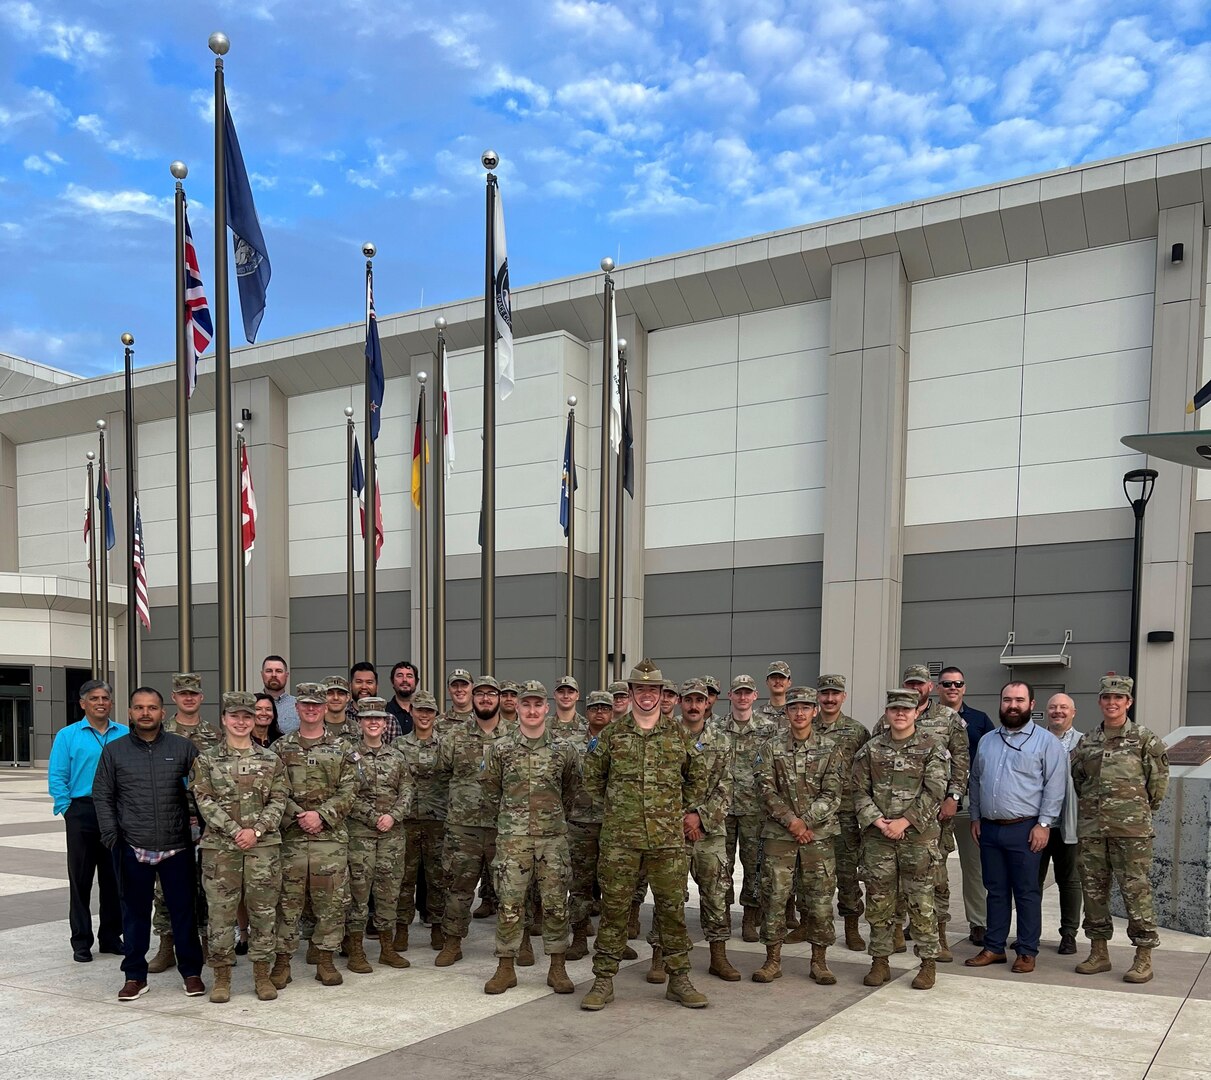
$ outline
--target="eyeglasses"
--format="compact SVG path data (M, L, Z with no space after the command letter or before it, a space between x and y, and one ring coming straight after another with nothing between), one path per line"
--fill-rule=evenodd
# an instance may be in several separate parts
M950 689L965 687L965 682L961 680L943 680L938 684L942 687Z

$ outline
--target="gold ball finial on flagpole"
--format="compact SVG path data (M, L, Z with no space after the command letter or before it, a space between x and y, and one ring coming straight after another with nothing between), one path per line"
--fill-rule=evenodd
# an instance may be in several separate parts
M376 245L372 242L368 241L362 244L362 253L365 258L372 259L376 256L377 252Z
M486 149L481 156L481 163L486 170L491 171L497 168L500 162L499 156L493 149Z
M227 35L219 30L211 34L208 39L208 46L215 55L222 57L227 54L230 48L230 41Z
M128 332L122 334L121 341L124 346L129 347L133 345L135 340L133 335Z
M612 272L615 268L615 263L613 259L607 256L601 260L600 265L601 270L607 274Z
M178 180L184 180L188 175L188 167L182 160L174 160L170 166L170 172L173 177Z

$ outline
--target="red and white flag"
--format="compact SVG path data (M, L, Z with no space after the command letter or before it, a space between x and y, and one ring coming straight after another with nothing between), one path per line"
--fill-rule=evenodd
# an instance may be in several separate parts
M443 463L444 475L448 480L454 471L455 451L449 385L449 365L448 360L443 366L442 373L443 377L442 394L443 437L444 457Z
M244 563L246 567L250 562L255 544L257 513L257 506L254 494L246 444L242 449L240 468L241 544L244 555Z
M352 474L350 478L352 491L358 501L360 514L361 534L364 539L367 534L367 518L365 502L365 475L358 441L355 435L353 453ZM385 537L382 512L381 489L378 479L377 460L375 466L375 564L379 561Z
M150 614L143 529L138 499L136 495L134 503L135 513L135 525L133 537L133 564L135 575L135 603L137 616L145 629L150 629Z
M87 566L91 567L92 559L90 536L92 528L92 491L86 476L86 499L84 521L83 537L85 552L85 561Z

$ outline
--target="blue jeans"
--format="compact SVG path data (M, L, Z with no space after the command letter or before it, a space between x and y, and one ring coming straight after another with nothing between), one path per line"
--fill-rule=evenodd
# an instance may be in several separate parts
M1029 818L1013 825L998 825L986 819L981 821L980 852L983 881L988 893L987 910L988 923L985 935L984 949L996 953L1005 953L1012 909L1016 909L1018 934L1012 948L1020 955L1037 956L1041 931L1041 891L1039 885L1039 868L1041 853L1030 852L1029 835L1038 818Z
M129 980L146 981L148 964L146 956L150 943L153 897L155 880L159 877L172 927L178 970L183 979L201 974L203 959L195 917L196 877L195 849L191 846L154 866L139 862L129 844L120 841L118 855L125 949L122 969Z

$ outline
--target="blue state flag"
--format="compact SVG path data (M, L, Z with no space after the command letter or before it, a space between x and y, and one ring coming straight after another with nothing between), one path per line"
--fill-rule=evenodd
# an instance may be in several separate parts
M569 415L566 429L560 499L559 520L565 537L569 535L572 494L578 487L574 461L574 443L573 417Z
M253 344L266 306L266 295L271 276L271 266L255 207L248 177L231 115L224 100L223 106L225 119L227 223L233 234L236 272L246 339Z
M379 335L373 297L373 280L371 275L367 272L367 327L365 348L368 370L368 389L370 404L370 442L375 442L379 436L385 389L385 377Z
M116 542L116 538L107 470L101 470L98 480L97 499L103 510L105 531L104 537L106 551L114 549Z

